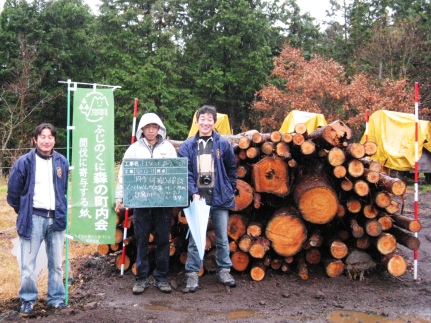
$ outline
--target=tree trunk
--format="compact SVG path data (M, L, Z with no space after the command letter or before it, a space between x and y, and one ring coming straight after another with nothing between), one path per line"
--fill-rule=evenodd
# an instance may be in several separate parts
M330 277L337 277L343 274L345 267L344 263L341 260L337 259L325 259L324 264L326 272L326 274Z
M236 185L238 192L234 197L235 201L235 207L231 209L230 210L235 212L243 210L249 206L253 201L254 197L254 191L250 184L242 180L238 179Z
M216 248L215 248L206 253L203 260L203 267L209 272L214 272L217 270L216 255Z
M231 259L232 263L232 267L236 270L240 272L244 271L247 269L249 262L249 258L248 254L242 251L237 251L232 254Z
M398 215L393 215L392 218L393 219L395 224L399 227L410 231L411 232L419 232L421 228L421 223L417 220L409 218L404 216Z
M339 166L335 166L333 170L333 174L335 178L344 178L346 176L347 172L346 168L342 165L337 165Z
M330 253L334 259L341 259L347 256L348 252L348 250L347 245L343 242L339 240L335 240L331 242L329 246Z
M374 142L368 141L364 143L365 153L366 156L372 156L377 153L377 144Z
M365 156L365 148L363 144L357 143L350 143L352 144L348 144L346 148L346 153L350 156L357 159L362 158Z
M254 240L254 238L247 234L244 234L240 239L238 243L238 248L242 251L248 253L252 244Z
M319 264L321 261L321 253L319 249L315 247L313 247L306 251L306 253L305 258L307 262L308 263L312 265Z
M379 252L384 255L394 252L397 246L397 241L395 237L392 234L384 232L375 240L375 244Z
M356 219L352 219L350 223L350 224L352 231L352 236L355 238L360 238L364 235L365 231L363 227L359 225Z
M319 146L326 149L330 149L334 147L343 147L347 146L347 141L351 138L352 134L351 129L342 122L338 120L319 128L309 135L309 138L315 142Z
M260 236L262 233L262 225L261 223L253 222L249 224L247 228L247 234L255 238Z
M381 226L383 231L388 231L393 225L393 219L391 216L383 214L381 214L378 219L378 223L379 222Z
M266 237L271 241L273 250L278 254L285 257L295 255L302 247L303 243L307 237L307 230L297 210L293 208L281 208L275 212L267 224L265 232Z
M396 227L392 227L389 231L396 239L400 244L410 249L411 250L416 250L419 248L420 244L420 240L416 237L407 232L406 232L401 229Z
M404 275L407 270L407 263L405 259L400 255L395 253L391 253L384 256L383 256L381 261L384 266L385 266L387 270L392 276L397 277Z
M274 194L278 196L283 197L290 193L290 187L288 186L289 178L288 173L288 169L286 163L279 158L265 157L255 164L254 163L252 175L254 186L256 191L262 193L262 192Z
M268 239L264 237L260 237L256 239L252 242L252 243L249 250L249 253L253 258L262 259L266 253L266 252L270 250L270 243Z
M347 166L347 170L350 175L355 178L361 177L364 173L364 170L365 168L362 162L357 159L352 159L354 160L349 161Z
M365 205L363 209L363 213L366 218L371 219L376 218L379 212L379 210L372 205L370 204L366 205Z
M405 182L397 178L392 178L386 175L382 174L380 174L380 180L378 181L378 185L387 191L397 196L400 196L404 194L406 190L406 186Z
M345 154L343 150L337 147L334 147L328 151L327 159L330 165L336 167L334 166L339 166L343 164L344 163L346 158Z
M382 232L382 228L380 223L375 219L367 219L365 222L365 231L368 235L372 237L376 237L380 235Z
M368 183L362 180L359 180L355 181L353 189L355 193L359 196L363 197L368 195L370 191L370 187L369 187Z
M293 197L296 205L302 216L306 221L317 224L324 224L330 222L334 217L338 208L338 199L335 191L324 174L322 168L318 165L305 169L295 183L293 194Z
M253 265L250 271L250 276L252 280L256 281L260 281L265 277L266 269L267 267L263 265L264 264L260 262Z
M371 171L373 171L379 173L382 171L382 166L379 162L365 158L361 158L360 160L364 165L365 167Z
M242 236L246 233L247 224L247 220L246 219L243 215L239 214L232 214L229 216L227 232L228 230L228 236L235 241L236 241Z

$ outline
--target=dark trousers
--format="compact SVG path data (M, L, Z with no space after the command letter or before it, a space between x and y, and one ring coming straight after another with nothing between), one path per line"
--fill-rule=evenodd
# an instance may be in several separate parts
M156 282L167 281L167 278L169 270L169 252L170 248L169 239L171 227L171 208L135 208L133 218L134 230L137 246L137 257L136 261L137 271L136 280L146 279L148 277L150 269L148 258L148 253L149 237L154 228L155 234L154 240L156 247L155 255L156 261L156 266L153 272L153 276Z

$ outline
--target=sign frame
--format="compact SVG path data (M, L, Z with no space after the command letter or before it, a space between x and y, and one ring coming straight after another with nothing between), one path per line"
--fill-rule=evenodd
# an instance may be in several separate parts
M123 188L124 192L123 203L125 208L141 208L164 207L187 207L189 203L188 188L188 158L182 157L176 158L125 158L123 161Z

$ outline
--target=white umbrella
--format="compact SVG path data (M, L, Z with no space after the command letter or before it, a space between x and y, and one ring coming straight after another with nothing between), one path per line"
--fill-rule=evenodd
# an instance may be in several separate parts
M205 250L206 240L206 234L209 216L210 210L210 206L206 204L205 199L195 199L191 202L189 207L183 210L187 220L189 228L189 230L192 235L197 247L199 254L201 260L203 260Z

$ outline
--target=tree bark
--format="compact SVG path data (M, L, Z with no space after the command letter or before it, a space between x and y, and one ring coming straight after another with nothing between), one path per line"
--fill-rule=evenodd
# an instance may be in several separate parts
M421 228L421 223L417 220L409 218L405 216L397 215L393 215L392 218L394 221L395 225L396 225L401 228L408 230L411 232L419 232Z
M392 227L389 231L396 239L400 244L410 249L411 250L416 250L419 248L420 244L420 240L416 237L409 233L404 231L401 229L396 227Z
M378 185L387 191L397 196L400 196L404 194L406 190L407 186L406 186L405 182L397 178L392 178L386 175L382 174L380 174L380 180L378 181Z

